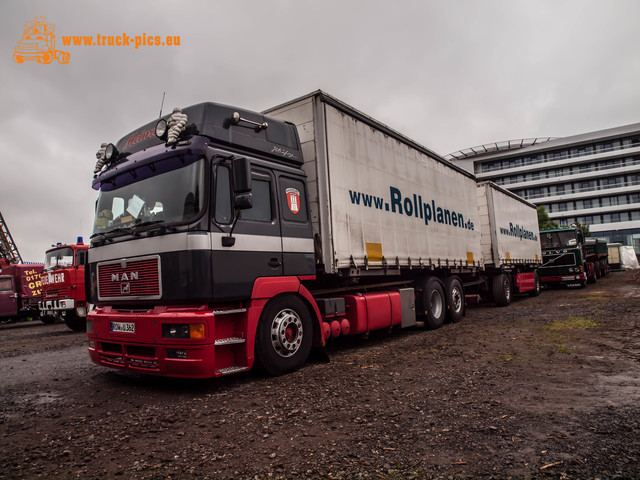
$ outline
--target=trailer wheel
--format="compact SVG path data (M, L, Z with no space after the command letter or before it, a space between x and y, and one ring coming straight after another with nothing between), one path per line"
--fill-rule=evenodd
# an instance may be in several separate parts
M512 295L512 291L511 280L507 274L502 273L494 277L493 280L492 287L493 299L497 306L507 306L511 303Z
M293 295L283 295L272 300L267 304L261 315L256 334L256 363L259 369L268 374L278 376L297 370L304 364L310 352L312 342L313 328L311 319L308 309L301 299Z
M71 330L80 332L81 331L86 331L86 317L81 317L77 315L75 311L67 311L64 316L64 322Z
M452 323L456 323L460 321L465 314L465 298L464 289L462 283L458 277L453 276L447 278L444 284L447 303L447 311L446 315L448 320Z
M541 292L541 286L538 273L534 271L534 274L535 288L529 292L529 296L534 297L539 296Z
M425 319L425 326L429 329L433 330L439 328L443 325L446 313L446 307L447 303L444 291L444 287L441 281L435 277L429 277L425 280L423 280L422 297L423 314Z
M600 261L597 261L594 265L595 274L597 279L600 279L602 276L602 266Z

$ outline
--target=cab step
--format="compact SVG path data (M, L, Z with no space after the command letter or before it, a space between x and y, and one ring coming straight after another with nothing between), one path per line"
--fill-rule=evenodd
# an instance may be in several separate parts
M230 338L226 338L215 340L215 343L214 341L215 346L220 346L245 343L245 339L244 338L236 337L228 337Z
M227 375L231 374L246 371L250 369L248 367L238 366L233 366L224 368L215 371L219 374L222 375Z

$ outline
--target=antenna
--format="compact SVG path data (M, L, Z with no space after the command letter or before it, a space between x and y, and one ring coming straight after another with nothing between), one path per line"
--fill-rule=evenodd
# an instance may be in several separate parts
M165 96L165 92L163 92L163 95L161 105L159 117L160 118L162 117L162 113L163 107Z

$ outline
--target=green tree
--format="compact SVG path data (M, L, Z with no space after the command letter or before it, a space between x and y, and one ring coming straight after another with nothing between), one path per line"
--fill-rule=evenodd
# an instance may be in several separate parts
M582 230L584 237L591 237L594 235L590 232L589 225L585 224L581 224L581 223L577 221L575 222L574 222L576 226L580 227Z
M558 224L550 218L544 206L542 205L537 207L539 229L542 230L557 228Z

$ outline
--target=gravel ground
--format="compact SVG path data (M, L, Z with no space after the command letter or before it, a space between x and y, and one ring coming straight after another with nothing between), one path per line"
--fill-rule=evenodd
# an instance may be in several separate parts
M207 381L183 381L124 373L91 364L86 349L86 335L68 330L64 324L46 325L35 322L0 326L0 479L40 478L125 479L285 479L538 478L575 479L640 478L640 317L640 286L631 272L616 272L581 290L549 290L536 298L518 297L510 307L470 306L464 321L434 331L410 330L371 334L368 338L343 338L329 346L330 363L311 359L301 371L273 379L253 373Z

